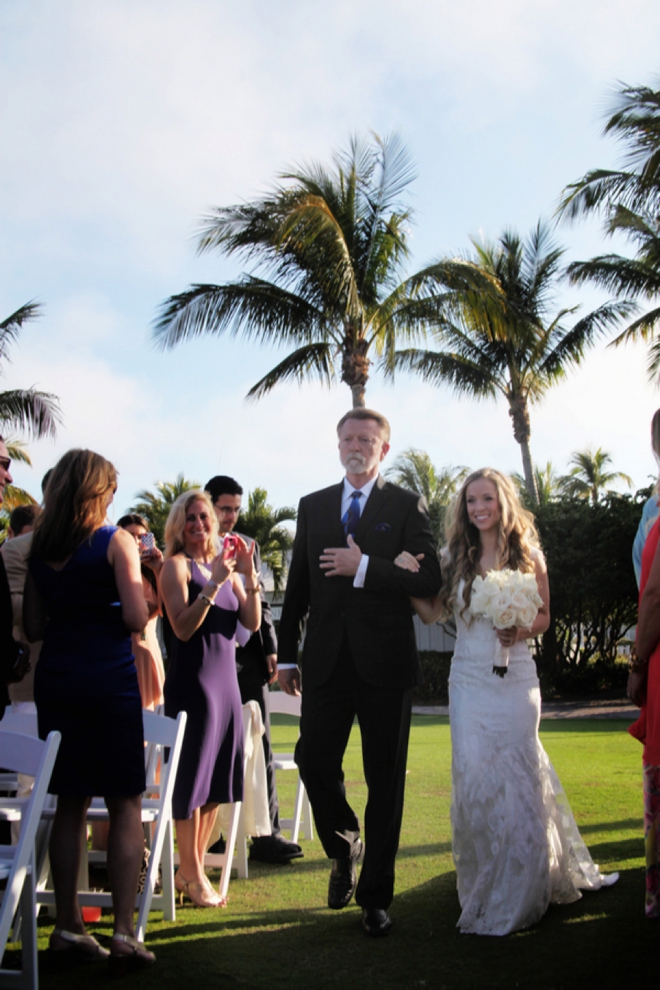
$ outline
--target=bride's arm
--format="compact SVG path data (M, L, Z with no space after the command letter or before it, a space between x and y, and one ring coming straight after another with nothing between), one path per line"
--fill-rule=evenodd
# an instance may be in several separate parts
M410 600L413 608L424 624L428 625L437 621L443 613L438 595L432 598L418 598L412 597ZM420 566L419 561L423 558L424 554L413 555L406 551L402 551L395 559L395 563L398 567L415 572L419 571Z
M439 597L437 596L430 599L411 598L410 600L413 608L423 623L427 625L432 624L438 620L442 614L442 609Z

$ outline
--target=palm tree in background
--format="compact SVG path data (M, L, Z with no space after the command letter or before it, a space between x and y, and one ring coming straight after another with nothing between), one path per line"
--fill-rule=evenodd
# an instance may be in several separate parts
M564 251L553 243L549 230L540 220L525 242L514 231L505 231L496 244L473 240L476 256L461 263L466 272L478 270L485 285L492 283L497 291L479 291L465 283L460 285L454 262L457 287L448 291L443 302L447 318L432 331L438 350L402 350L395 355L395 368L413 371L426 381L437 385L448 384L458 392L474 398L505 396L508 405L515 439L520 444L526 488L534 504L539 503L530 448L531 430L529 404L540 400L549 388L564 377L568 368L578 364L597 335L617 323L623 313L629 312L629 303L609 302L569 327L563 326L565 318L573 315L578 307L564 308L553 314L549 312L561 273L561 259Z
M452 264L434 265L404 280L403 265L408 256L407 229L411 219L411 211L402 204L402 195L414 176L410 158L396 135L383 140L374 134L371 144L354 137L346 151L335 153L331 169L314 162L284 173L270 195L252 202L218 209L204 219L198 246L199 253L215 250L253 264L253 271L223 285L197 284L165 301L156 320L154 335L161 347L170 348L197 335L229 333L287 349L289 354L249 390L248 397L260 398L281 382L316 380L328 385L339 379L351 388L353 407L364 406L367 381L374 362L391 369L396 344L419 341L437 313L437 297L446 281L452 279Z
M36 438L56 436L56 428L61 419L57 396L30 388L0 392L0 433L4 430L5 426L27 432ZM39 305L35 303L27 303L0 323L0 363L7 360L10 346L17 338L25 323L37 317L40 311ZM17 460L25 459L18 456Z
M390 478L397 484L424 497L427 503L434 539L438 547L444 543L445 520L447 509L469 472L469 468L463 467L447 466L439 469L435 468L428 453L414 448L410 448L401 454L385 473L386 477Z
M584 499L590 499L594 505L598 502L601 492L612 492L606 487L617 481L623 481L628 487L632 487L632 480L626 473L605 470L612 462L612 456L598 447L594 452L590 448L580 452L574 452L569 461L573 466L568 475L561 477L559 482L562 493L569 496Z
M282 523L296 520L297 513L294 507L284 507L276 510L267 502L268 496L266 489L258 487L248 494L248 509L242 510L237 528L239 532L256 540L259 545L262 562L266 564L272 573L275 593L280 591L283 585L287 556L293 545L293 535Z
M165 525L170 511L173 504L180 495L189 490L202 487L196 482L185 479L183 473L180 473L174 482L156 482L156 491L142 490L136 494L137 503L127 511L140 514L148 521L150 529L154 534L159 548L164 549L164 537Z
M653 303L650 310L632 321L612 343L617 344L637 338L652 341L649 353L649 372L653 378L660 370L660 340L655 339L660 319L660 307L657 303L660 296L660 91L645 87L622 86L604 130L627 144L622 170L594 169L565 189L558 211L570 220L595 213L603 218L605 235L623 234L636 251L632 258L613 253L597 256L589 261L572 263L568 270L571 280L576 283L591 282L626 299L645 299Z
M531 502L524 477L518 473L512 473L511 477L517 487L522 503L525 507L533 510L536 504L543 506L558 499L561 495L560 477L555 470L552 462L548 461L544 467L534 465L534 473L538 503Z

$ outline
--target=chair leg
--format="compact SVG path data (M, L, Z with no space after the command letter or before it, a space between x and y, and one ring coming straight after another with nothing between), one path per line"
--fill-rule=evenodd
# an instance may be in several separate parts
M36 923L36 907L34 861L34 855L25 878L21 898L22 930L22 977L21 982L25 990L37 990L38 986L37 942Z
M303 812L303 806L304 788L302 782L299 777L297 787L293 813L291 833L291 841L297 844L301 821L301 816Z
M303 802L303 810L304 832L305 838L312 841L314 837L313 820L311 805L307 792L302 784L304 793Z
M233 861L233 854L235 848L242 802L235 802L232 807L231 817L226 839L225 858L225 862L222 871L219 893L220 897L226 899L228 890L229 882Z
M247 836L245 829L245 815L244 811L245 807L241 802L235 846L237 871L237 876L242 879L247 879L248 875Z

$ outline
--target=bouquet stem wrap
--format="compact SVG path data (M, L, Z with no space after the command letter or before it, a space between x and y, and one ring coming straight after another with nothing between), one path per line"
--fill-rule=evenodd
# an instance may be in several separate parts
M534 573L524 573L508 569L487 571L486 577L476 576L473 582L470 611L473 616L486 618L492 622L495 629L505 629L516 627L530 629L543 602L538 591L538 587ZM500 645L499 640L492 672L502 677L507 673L509 661L509 649Z

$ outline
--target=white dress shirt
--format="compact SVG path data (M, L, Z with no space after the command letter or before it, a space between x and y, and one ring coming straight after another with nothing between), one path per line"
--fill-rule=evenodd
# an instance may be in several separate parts
M351 485L347 478L344 478L343 487L343 492L341 506L341 519L343 519L350 505L352 498L354 492L359 491L362 497L358 501L360 517L363 513L368 498L378 479L377 475L361 487L355 487ZM366 573L369 561L368 555L363 554L357 571L354 577L354 587L359 588L364 587Z

